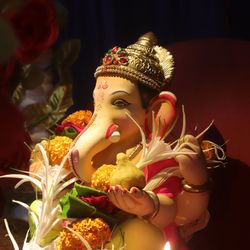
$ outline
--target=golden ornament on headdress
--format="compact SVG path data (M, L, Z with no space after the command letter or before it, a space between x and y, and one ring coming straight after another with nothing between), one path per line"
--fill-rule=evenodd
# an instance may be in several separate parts
M116 76L128 79L135 82L145 85L153 89L160 90L167 84L172 76L173 72L173 67L174 63L173 58L169 51L165 48L157 45L157 40L155 36L152 32L149 32L144 35L140 37L138 41L134 44L130 45L126 48L115 47L107 52L103 60L102 65L97 68L95 73L95 77L104 76Z

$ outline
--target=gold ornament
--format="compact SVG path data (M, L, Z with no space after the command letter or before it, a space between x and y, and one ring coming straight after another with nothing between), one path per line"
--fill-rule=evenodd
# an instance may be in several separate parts
M155 89L159 91L167 84L172 76L173 72L173 67L174 63L173 58L169 51L162 47L157 45L157 40L155 36L152 32L149 32L144 35L140 37L136 43L131 45L126 48L115 47L108 52L103 59L102 65L97 68L95 73L95 77L104 76L117 76L122 77L137 83L148 86L150 88Z

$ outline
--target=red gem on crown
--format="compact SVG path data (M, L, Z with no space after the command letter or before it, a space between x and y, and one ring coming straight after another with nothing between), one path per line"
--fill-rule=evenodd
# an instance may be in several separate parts
M117 65L128 65L128 57L126 52L123 48L116 46L114 47L108 51L103 59L103 65L112 65L110 64Z

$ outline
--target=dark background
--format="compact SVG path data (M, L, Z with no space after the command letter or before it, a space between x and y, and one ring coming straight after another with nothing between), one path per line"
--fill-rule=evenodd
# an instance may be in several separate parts
M124 1L116 0L61 0L59 1L68 11L68 23L65 28L61 31L61 40L72 38L79 38L82 42L82 47L80 56L78 61L73 68L74 77L77 89L74 93L75 104L76 108L89 104L94 80L93 75L94 70L98 66L100 59L108 49L116 45L123 47L135 42L139 36L149 31L153 31L159 39L160 44L167 45L195 39L214 38L229 38L245 40L250 40L250 24L249 5L248 1L240 0L164 0L128 0Z
M149 31L153 31L161 44L167 46L174 56L176 68L171 90L177 95L180 104L184 104L187 114L189 132L196 133L193 127L197 126L199 132L203 129L214 119L215 129L210 134L210 138L219 142L229 140L227 145L228 163L226 168L215 169L211 174L215 180L215 184L211 197L209 208L211 219L206 229L196 233L189 244L191 250L223 250L248 249L250 234L249 198L250 162L249 154L250 102L250 24L249 1L239 0L166 0L142 1L128 0L124 1L113 0L62 0L60 1L69 12L68 23L62 32L59 41L71 38L80 38L82 42L82 47L79 59L72 68L74 79L74 105L71 111L92 106L92 91L95 81L93 74L101 58L108 49L116 45L123 47L135 42L139 36Z

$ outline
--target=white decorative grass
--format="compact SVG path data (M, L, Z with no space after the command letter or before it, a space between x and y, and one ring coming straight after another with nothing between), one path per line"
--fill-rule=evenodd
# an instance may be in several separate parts
M39 149L41 152L43 159L41 163L41 167L38 173L28 173L31 175L19 174L11 174L0 176L0 178L15 178L22 179L16 184L15 188L17 188L21 185L26 182L30 182L34 185L41 191L42 195L42 203L40 211L37 214L30 210L28 205L19 201L14 201L29 210L36 226L34 234L29 242L27 242L27 236L23 245L23 250L28 250L53 249L52 245L48 246L42 247L40 245L41 240L48 234L53 227L59 223L61 219L58 216L60 211L58 200L61 195L62 191L67 187L79 179L76 177L66 179L71 173L71 171L64 168L64 164L68 158L68 156L71 152L66 155L60 165L50 166L48 157L45 150L41 144L38 144ZM8 224L6 218L5 220L6 228L12 243L15 250L20 250L14 238L9 229Z
M139 160L136 165L139 169L143 169L146 166L162 160L174 158L178 155L196 155L196 152L184 151L182 149L182 140L186 134L186 117L184 109L184 106L182 106L183 121L182 128L180 135L178 139L172 143L167 143L164 141L165 137L158 136L161 124L155 124L155 116L153 111L152 114L152 132L151 141L147 142L145 134L143 130L137 122L127 113L128 117L135 123L140 131L142 140L142 151L141 156ZM144 188L144 190L153 190L158 187L163 183L171 176L177 176L181 177L178 165L172 167L168 167L162 170L158 173L148 182ZM226 157L222 147L216 144L211 142L212 147L207 150L214 150L218 160L208 161L208 163L216 163L220 165L224 163L222 162ZM197 140L203 136L208 129L213 125L213 120L207 128L195 137Z

